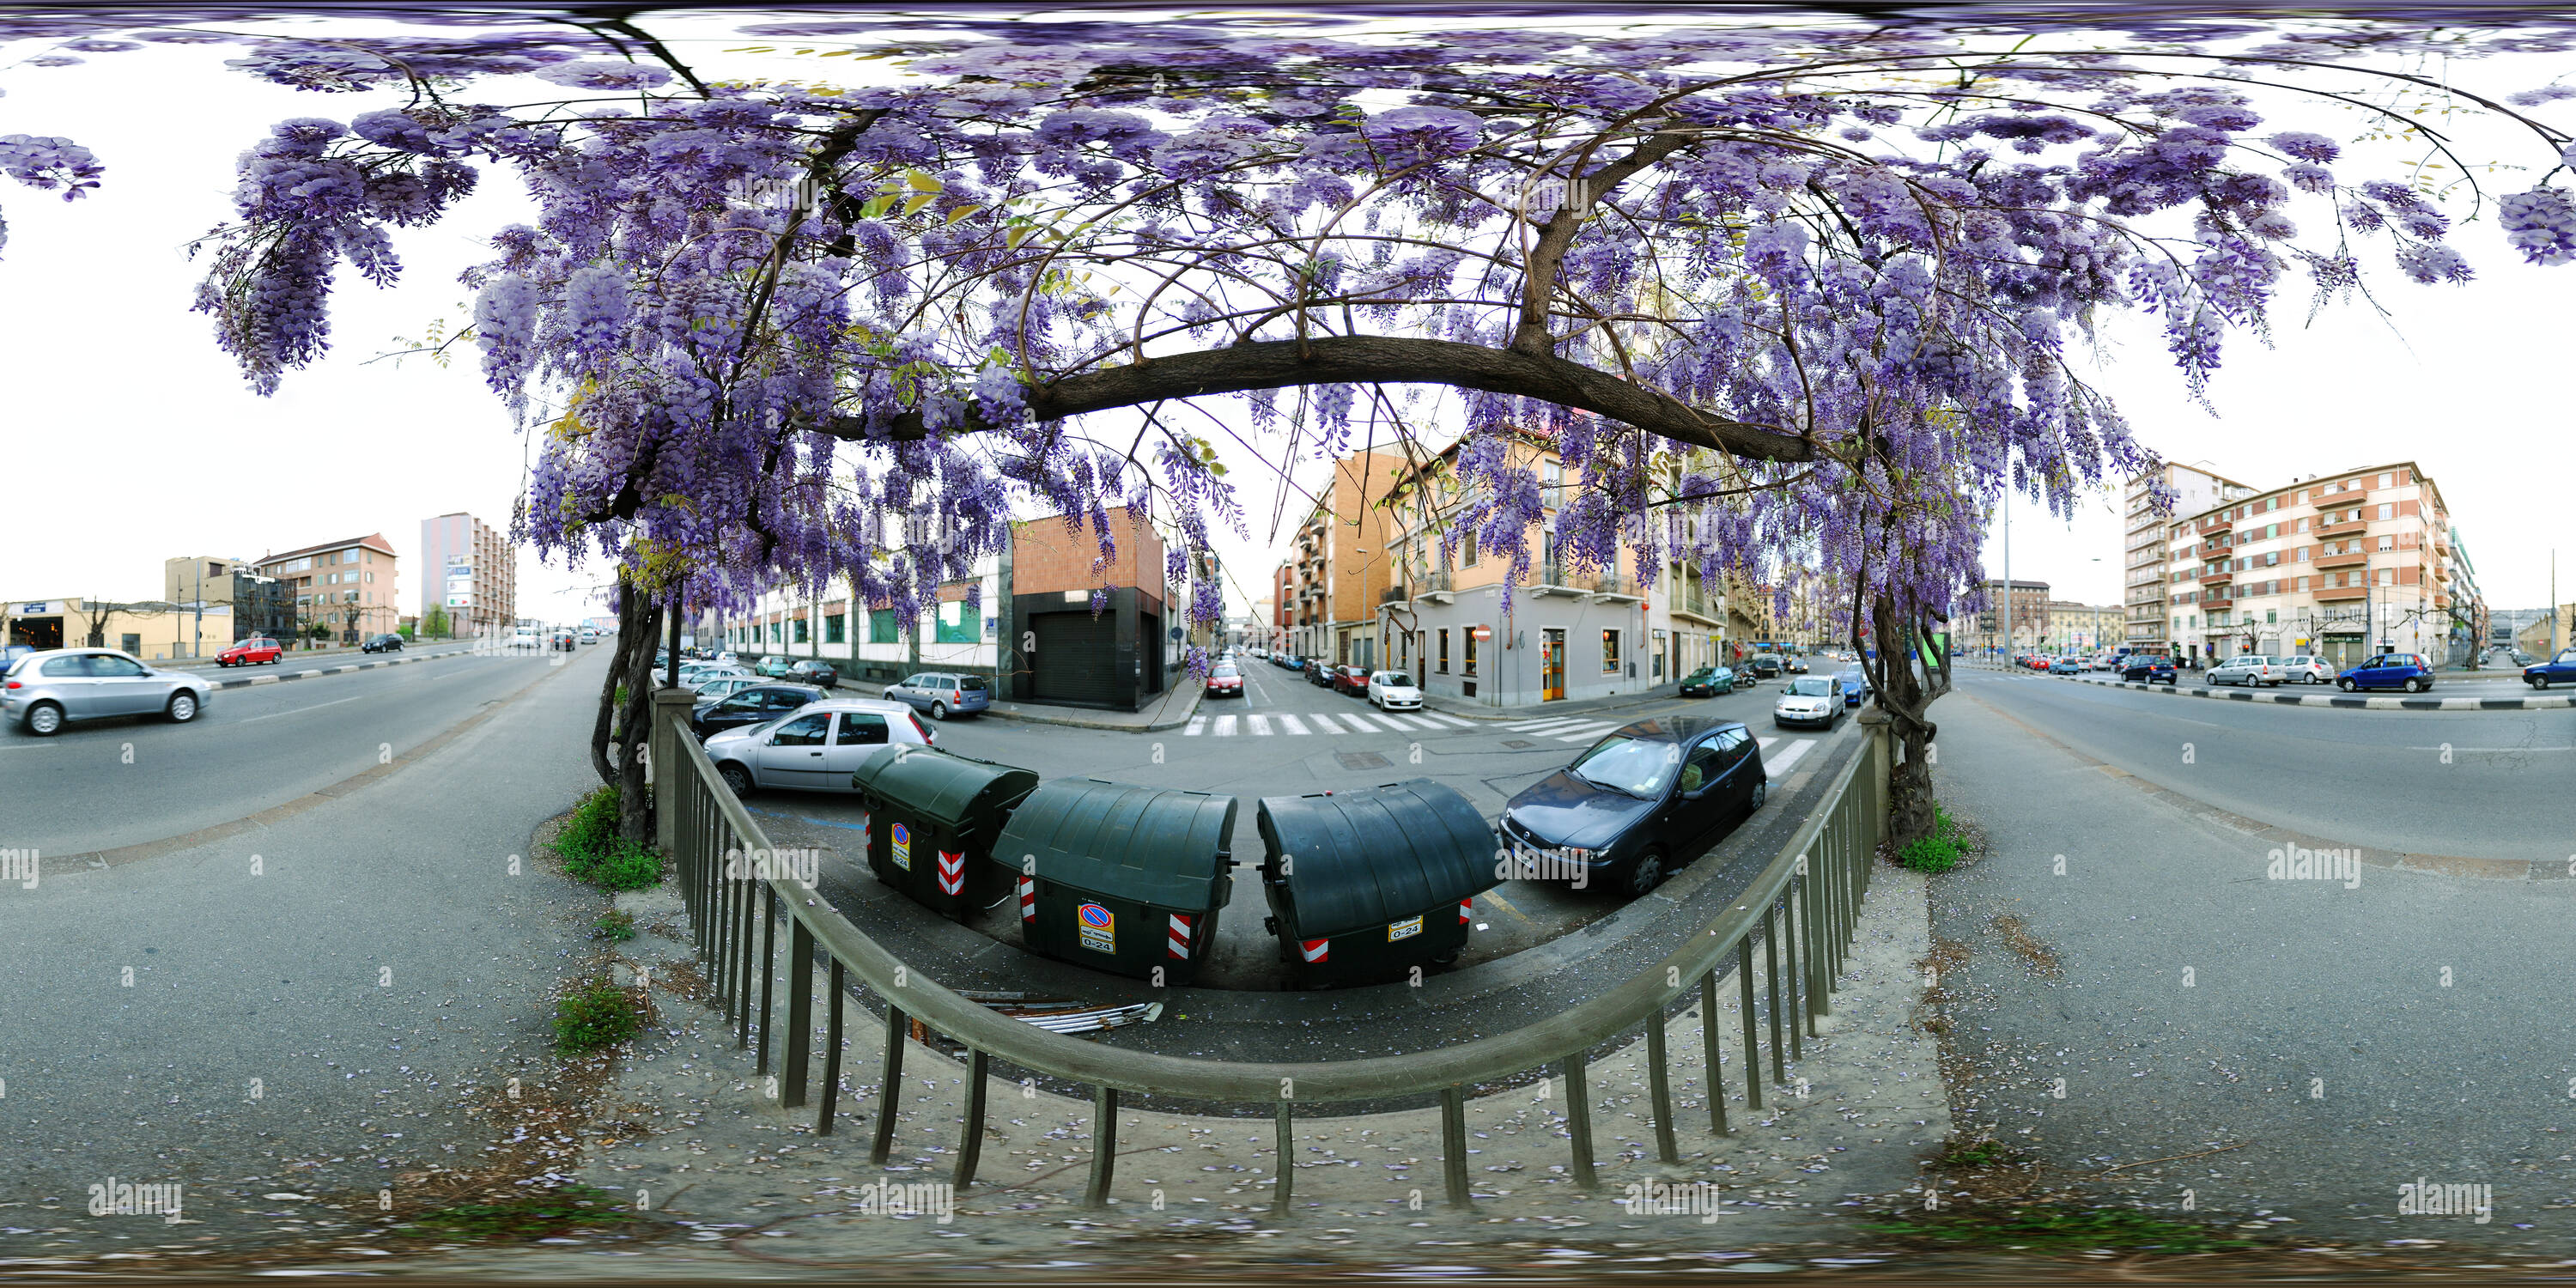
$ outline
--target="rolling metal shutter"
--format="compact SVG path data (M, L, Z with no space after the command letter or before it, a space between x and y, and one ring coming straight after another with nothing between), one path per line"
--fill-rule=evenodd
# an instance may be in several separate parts
M1118 697L1114 667L1116 614L1105 612L1096 618L1087 611L1035 614L1030 620L1038 644L1033 662L1035 696L1038 700L1112 704Z

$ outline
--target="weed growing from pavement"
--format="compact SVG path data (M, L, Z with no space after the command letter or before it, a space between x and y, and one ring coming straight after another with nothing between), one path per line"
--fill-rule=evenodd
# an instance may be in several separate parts
M555 1022L558 1052L569 1055L585 1054L627 1041L642 1030L642 1008L628 992L604 981L591 981L576 985L558 1000Z
M1896 861L1903 867L1928 874L1938 874L1950 871L1970 856L1976 848L1973 836L1968 828L1936 802L1934 808L1934 823L1930 833L1908 844L1898 853Z
M649 847L625 839L618 831L619 793L615 785L603 785L580 799L551 845L571 877L611 890L636 890L659 884L663 874L663 858Z
M556 1235L575 1228L594 1228L628 1223L640 1218L623 1210L621 1197L589 1186L574 1184L552 1190L514 1195L492 1201L462 1203L424 1212L394 1227L397 1231L430 1234L447 1239L473 1241L496 1240L526 1241Z
M1938 1210L1905 1212L1884 1220L1861 1223L1863 1228L1879 1234L1910 1236L1945 1244L2048 1253L2105 1249L2114 1251L2180 1255L2249 1250L2260 1246L2249 1240L2228 1235L2209 1225L2165 1219L2134 1208L2031 1205L2007 1207L1965 1204Z
M1967 1141L1955 1140L1948 1143L1935 1161L1935 1166L1944 1170L1974 1169L2013 1165L2026 1161L2026 1156L2006 1143L1987 1138Z
M598 936L613 942L625 942L633 939L636 934L634 919L631 913L620 910L611 910L599 918L595 925Z

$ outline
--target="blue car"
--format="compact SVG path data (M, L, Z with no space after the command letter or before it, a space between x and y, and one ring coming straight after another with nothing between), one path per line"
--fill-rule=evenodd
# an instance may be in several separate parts
M2425 692L2434 686L2434 674L2426 659L2418 653L2388 653L2376 655L2341 673L2337 681L2338 687L2345 692L2373 689L2400 688L2408 692Z
M1860 706L1870 695L1870 687L1864 670L1858 666L1851 666L1842 669L1835 678L1838 687L1843 696L1846 708Z
M2156 655L2131 654L2123 662L2119 673L2124 681L2133 682L2178 684L2178 671L2173 658Z
M2553 683L2576 684L2576 646L2561 650L2551 661L2530 665L2524 669L2522 679L2536 689L2548 689Z

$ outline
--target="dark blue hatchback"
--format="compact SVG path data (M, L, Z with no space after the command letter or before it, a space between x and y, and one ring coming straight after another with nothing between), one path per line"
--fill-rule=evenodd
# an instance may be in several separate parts
M2421 654L2407 653L2378 654L2341 673L2336 683L2345 692L2386 688L2399 688L2409 692L2429 691L2434 686L2434 674L2427 660Z
M1767 778L1756 739L1741 722L1677 715L1636 722L1603 737L1568 766L1510 798L1497 829L1505 857L1516 860L1521 872L1564 877L1580 886L1609 885L1632 897L1650 892L1675 868L1704 853L1767 799Z

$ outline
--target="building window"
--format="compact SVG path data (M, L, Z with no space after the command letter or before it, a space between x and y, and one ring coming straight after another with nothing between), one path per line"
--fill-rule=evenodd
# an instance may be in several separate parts
M1439 628L1438 635L1437 670L1439 674L1448 674L1450 670L1450 630L1446 628Z
M2296 587L2299 591L2306 591L2310 589L2308 577L2302 576L2296 579L2297 582Z
M840 613L828 613L825 617L825 635L824 642L830 644L840 644L845 642L845 616Z
M2389 473L2381 473L2378 477L2378 487L2385 488L2392 486L2392 475Z
M2381 503L2378 508L2378 517L2382 520L2394 519L2395 514L2395 507L2393 503Z
M2281 533L2280 525L2276 523L2267 525L2264 533L2265 539L2275 538L2279 537Z
M808 618L801 614L793 619L793 643L800 644L808 643L810 627Z
M1463 675L1471 677L1477 675L1478 645L1473 627L1466 629L1463 648Z
M1471 529L1462 536L1462 567L1476 567L1479 561L1477 538L1476 533Z
M2265 613L2265 620L2266 624L2277 624L2277 611L2273 610L2267 609Z
M891 611L871 611L869 615L870 631L870 642L878 644L899 643L898 621Z
M965 615L965 606L962 601L948 601L941 604L934 625L934 642L971 644L979 641L978 623Z
M1618 629L1604 629L1602 633L1602 673L1607 675L1616 673L1620 667L1620 656L1621 634Z

